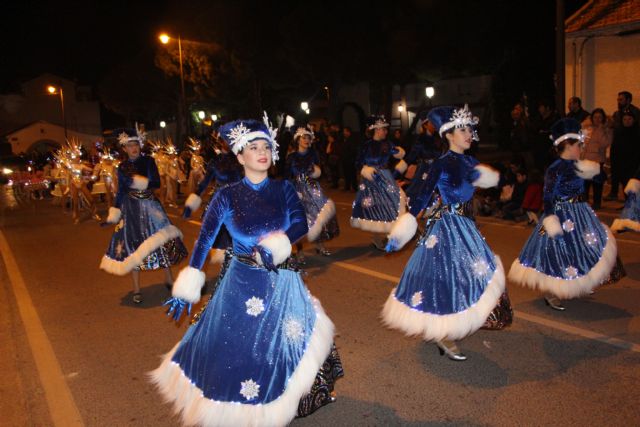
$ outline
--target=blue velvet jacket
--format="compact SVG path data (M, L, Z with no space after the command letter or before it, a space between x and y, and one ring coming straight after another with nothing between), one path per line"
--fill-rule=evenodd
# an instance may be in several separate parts
M378 141L372 139L365 142L361 148L356 163L356 168L360 169L365 165L381 169L387 168L391 156L399 152L398 148L393 143L388 140L382 140Z
M205 190L211 182L211 181L215 179L216 183L223 185L239 181L243 175L243 171L242 167L238 162L236 156L230 152L217 154L214 158L209 161L204 179L202 181L198 186L196 190L196 195L200 196Z
M584 179L577 175L577 161L559 158L550 165L545 174L543 197L544 215L550 215L554 213L554 206L556 202L563 201L580 196L584 191ZM593 177L593 181L599 182L603 181L606 177L601 170L601 173Z
M269 234L278 231L284 232L292 244L303 237L308 231L305 211L293 186L289 181L278 181L267 178L258 184L253 184L246 177L216 192L207 210L190 262L190 266L201 269L221 226L225 225L233 240L233 250L236 255L252 256L256 245Z
M314 149L310 148L306 152L302 153L297 151L289 154L287 157L286 166L286 170L287 178L291 179L303 175L310 176L314 169L314 165L319 165L320 161L317 153Z
M120 209L124 198L130 190L133 182L133 175L139 175L148 178L148 185L147 190L153 190L160 187L160 176L154 159L148 156L140 155L137 159L124 161L118 165L117 171L118 177L118 191L115 200L115 207Z
M409 165L418 163L420 161L426 162L438 158L441 152L435 147L433 136L426 135L420 135L407 154L404 158L405 162Z

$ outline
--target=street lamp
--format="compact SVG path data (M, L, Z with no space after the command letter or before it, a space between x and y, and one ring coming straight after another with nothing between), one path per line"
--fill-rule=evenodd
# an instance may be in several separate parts
M429 100L429 105L431 108L431 100L434 95L435 95L435 91L434 87L430 86L426 87L425 90L426 96Z
M300 107L303 111L305 111L309 110L309 106L308 102L301 102Z
M218 116L215 114L211 114L211 120L214 122L218 120Z
M204 111L199 111L198 114L198 118L199 116L200 120L205 120L203 119L207 116L206 115Z
M181 38L179 34L177 40L178 41L179 57L180 80L181 82L181 96L182 100L183 120L186 116L186 120L188 120L188 116L186 113L186 109L185 86L184 81L183 62L183 58L181 44ZM166 45L171 41L171 37L167 33L163 33L159 35L159 39L161 43ZM188 121L184 124L189 128L189 124Z
M166 126L166 122L164 121L160 121L159 125L163 130Z
M47 92L51 95L55 95L59 94L60 96L61 109L63 124L65 141L69 140L68 139L67 134L67 128L65 112L64 105L64 99L63 90L61 86L55 87L57 86L49 85L47 88Z
M405 112L404 111L404 107L401 103L400 105L398 105L397 109L399 113Z

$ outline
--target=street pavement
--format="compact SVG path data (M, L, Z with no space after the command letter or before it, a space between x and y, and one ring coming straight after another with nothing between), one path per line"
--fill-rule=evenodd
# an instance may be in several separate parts
M565 302L566 312L551 311L536 292L507 284L516 316L512 326L502 331L480 331L459 343L469 361L456 363L440 356L435 346L382 327L379 318L381 308L412 251L410 244L399 253L385 254L372 248L369 234L348 227L353 192L329 191L336 204L342 234L326 245L334 254L323 258L306 245L307 261L305 280L337 327L336 341L346 374L336 385L337 401L307 418L293 421L292 426L385 426L640 425L640 412L637 405L640 385L640 236L629 232L618 236L618 249L628 274L621 282L600 288L591 296ZM84 425L89 426L173 426L181 424L147 379L146 373L159 365L161 355L170 350L186 331L188 321L176 325L165 316L162 301L168 296L161 271L141 274L144 302L138 307L131 302L131 278L110 275L98 269L99 261L107 247L112 230L88 219L74 226L69 212L46 201L32 201L15 206L6 194L0 198L0 251L0 298L3 308L0 312L0 370L0 426ZM507 270L533 228L491 218L477 218L480 230ZM199 231L199 211L191 222L180 219L178 209L168 209L172 221L183 231L186 245L191 249ZM601 213L602 222L610 224L622 203L607 203ZM219 267L207 266L208 283L215 279Z

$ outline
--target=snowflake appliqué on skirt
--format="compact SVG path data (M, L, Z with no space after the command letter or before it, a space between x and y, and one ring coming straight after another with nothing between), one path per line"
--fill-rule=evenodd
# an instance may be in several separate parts
M572 232L575 228L574 222L572 220L568 219L563 222L562 227L565 232Z
M286 339L289 343L297 344L297 343L301 342L304 337L304 328L302 324L297 320L292 318L288 318L284 323L283 331Z
M430 235L427 239L425 244L427 248L431 249L432 248L438 243L438 239L436 235Z
M258 397L259 393L260 385L251 379L241 382L241 388L240 392L247 400L251 400Z
M598 240L595 233L593 232L586 232L584 235L585 242L589 245L592 246L596 244L597 244Z
M473 261L473 270L475 275L479 277L483 277L487 275L489 273L490 269L488 264L485 260L481 259L480 259Z
M370 208L373 204L373 201L371 197L364 197L362 201L362 206L366 208Z
M418 291L413 294L411 298L411 306L414 307L415 307L421 304L423 300L422 293L422 291Z
M364 191L366 187L365 184L361 183L360 185L359 183L359 190Z
M578 272L577 268L573 267L574 266L570 266L565 269L564 275L566 279L574 279L578 277Z
M254 296L246 301L245 304L247 308L246 312L250 315L256 317L262 313L265 309L263 300Z

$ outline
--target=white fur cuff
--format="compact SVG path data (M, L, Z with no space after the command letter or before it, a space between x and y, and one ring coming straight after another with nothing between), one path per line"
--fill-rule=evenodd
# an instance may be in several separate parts
M600 164L596 162L588 160L578 160L576 163L576 174L581 178L589 180L600 173Z
M364 165L361 170L361 176L370 181L373 181L376 170L375 168L365 165Z
M287 235L282 232L277 232L269 235L260 241L259 245L271 251L274 265L278 265L284 262L291 254L291 243ZM263 263L258 253L256 255L256 259L259 264Z
M544 228L549 237L553 238L563 234L563 232L558 216L554 215L549 215L544 218L542 222Z
M320 177L321 175L321 170L319 166L315 165L314 164L313 171L310 176L311 178L315 179Z
M108 216L106 220L107 223L111 224L115 224L119 222L121 217L121 210L115 207L110 207L108 212Z
M201 290L205 282L205 273L191 266L187 266L181 270L176 280L173 285L172 292L172 296L193 304L198 302L200 300Z
M202 201L201 197L200 197L194 193L191 193L188 197L185 202L185 207L186 207L190 208L192 212L195 212L200 206Z
M403 159L406 153L404 149L401 147L397 146L395 147L398 151L397 153L393 154L393 157L397 159Z
M411 213L404 213L394 222L388 237L389 240L394 240L397 244L396 249L400 249L408 242L412 239L416 232L418 224L416 219Z
M145 177L140 175L134 175L133 178L132 185L131 183L131 188L138 190L145 190L148 188L148 184L149 180Z
M626 186L625 185L624 193L627 194L633 193L638 194L640 193L640 180L633 178L628 181L628 182Z
M479 172L480 176L473 182L474 187L484 188L488 188L497 186L499 181L499 173L494 169L488 166L489 165L480 164L474 167Z
M408 167L408 164L403 160L401 160L396 164L395 169L396 171L401 174L405 173Z

